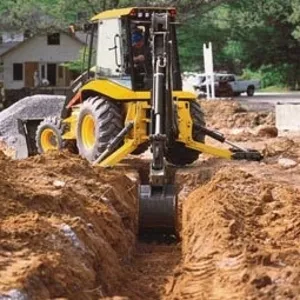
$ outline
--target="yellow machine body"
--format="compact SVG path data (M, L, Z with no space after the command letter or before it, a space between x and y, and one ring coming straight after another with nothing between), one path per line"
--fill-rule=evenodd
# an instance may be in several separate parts
M116 83L108 79L104 78L105 79L98 79L91 81L86 84L81 88L81 92L84 94L86 91L87 93L92 91L109 98L110 99L118 101L132 101L143 100L150 101L150 91L134 91ZM183 100L183 99L190 100L195 100L195 95L192 93L184 91L173 91L172 93L173 97Z
M107 158L100 163L100 166L107 167L116 165L129 154L133 152L139 145L149 140L149 135L147 135L147 127L150 121L147 117L150 107L150 92L133 91L114 82L107 79L100 79L91 81L82 87L81 92L83 94L93 91L104 97L106 97L112 100L124 103L124 110L126 114L125 125L132 121L134 125L131 131L125 138L124 144ZM190 101L196 101L195 95L189 92L181 91L173 91L172 95L178 112L178 121L179 135L176 141L184 143L187 147L197 151L228 159L232 158L232 152L226 149L218 148L193 140L192 134L193 122L190 112ZM76 128L78 112L80 108L80 104L74 107L72 115L63 122L68 123L69 130L64 134L63 139L76 139Z

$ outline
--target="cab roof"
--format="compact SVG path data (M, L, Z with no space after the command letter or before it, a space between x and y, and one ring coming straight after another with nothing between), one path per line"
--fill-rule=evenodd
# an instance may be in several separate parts
M159 10L173 10L176 8L170 7L130 7L128 8L124 8L109 10L102 12L92 17L91 21L95 22L95 21L107 19L113 19L118 18L122 16L128 15L132 12L131 11L135 9L140 10L148 10L152 11Z

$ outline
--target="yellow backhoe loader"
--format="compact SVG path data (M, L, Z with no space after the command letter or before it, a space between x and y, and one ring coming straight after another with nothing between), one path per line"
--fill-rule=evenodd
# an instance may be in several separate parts
M176 36L176 12L174 8L135 7L107 11L100 13L92 18L86 28L89 35L88 58L86 71L72 84L72 92L67 96L65 105L60 117L52 116L41 121L36 125L35 146L28 140L28 145L37 148L38 152L42 153L52 149L60 149L74 143L80 155L94 164L104 167L116 165L129 154L139 154L150 148L152 154L148 183L139 187L139 232L150 230L161 230L168 233L174 233L176 225L176 211L177 197L174 183L168 180L167 165L183 166L195 162L201 152L229 159L261 160L261 155L257 151L245 149L226 141L222 134L210 130L205 127L204 116L194 94L182 91L182 83ZM227 149L217 148L203 143L206 135L231 146Z

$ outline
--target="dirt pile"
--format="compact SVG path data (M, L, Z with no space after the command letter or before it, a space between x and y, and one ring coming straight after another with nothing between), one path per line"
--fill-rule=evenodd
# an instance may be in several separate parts
M223 101L215 100L216 101L208 100L203 100L199 102L204 112L206 118L207 126L215 129L219 130L223 128L252 128L256 127L260 125L267 125L274 126L275 122L275 116L273 112L259 112L249 111L243 107L239 102L231 100L221 100Z
M64 153L52 153L42 156L38 156L22 161L11 161L0 151L0 297L20 295L19 299L46 299L64 297L71 299L91 299L123 293L138 299L141 292L135 290L127 280L128 276L122 264L131 258L135 238L136 202L135 187L132 181L122 172L102 170L90 167L88 163L75 156Z
M263 162L228 161L203 156L194 165L181 169L175 176L179 189L179 210L184 215L180 223L182 244L173 245L136 242L137 220L137 206L136 183L131 169L139 170L141 183L148 178L149 161L132 158L112 170L93 168L85 161L76 156L66 152L37 156L21 161L12 161L0 151L0 299L45 299L62 298L71 299L158 300L193 299L197 300L224 299L296 299L300 293L300 244L299 233L300 175L299 166L289 169L282 169L277 163L279 158L293 159L300 163L299 139L276 138L247 142L247 146L262 150L266 158ZM258 128L262 125L274 126L273 114L247 112L234 101L202 101L209 127L218 128Z
M270 143L266 144L263 150L263 153L265 157L269 157L282 156L287 157L285 158L298 159L300 156L300 143L299 139L294 139L287 137L279 137Z
M300 291L298 283L300 279L299 224L300 215L298 208L300 201L299 191L285 182L276 181L269 177L270 165L263 163L228 162L214 158L198 162L195 166L181 170L176 176L179 187L180 206L183 210L182 227L182 244L173 245L135 242L137 207L134 182L125 174L132 167L122 166L110 171L92 167L86 162L75 156L65 153L52 153L21 161L12 161L0 152L0 298L5 296L15 299L42 299L57 298L76 299L153 300L198 299L296 299ZM272 165L287 181L294 174L280 171L278 166ZM256 172L255 176L240 170L241 167Z
M298 208L300 201L299 190L286 186L264 181L238 169L226 168L219 171L210 182L193 192L186 201L183 207L183 223L182 266L178 268L174 275L174 279L170 286L168 299L296 299L300 292L299 281L300 277L299 226L300 213Z
M8 147L6 143L2 140L0 138L0 152L1 152L7 156L8 157L15 158L15 150L12 148Z

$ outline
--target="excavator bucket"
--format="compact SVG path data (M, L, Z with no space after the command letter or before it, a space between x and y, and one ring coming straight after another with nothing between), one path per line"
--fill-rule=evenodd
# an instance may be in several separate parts
M176 189L174 185L169 184L162 186L140 185L139 188L139 234L141 235L147 233L159 233L172 235L176 235L177 204L177 196Z

